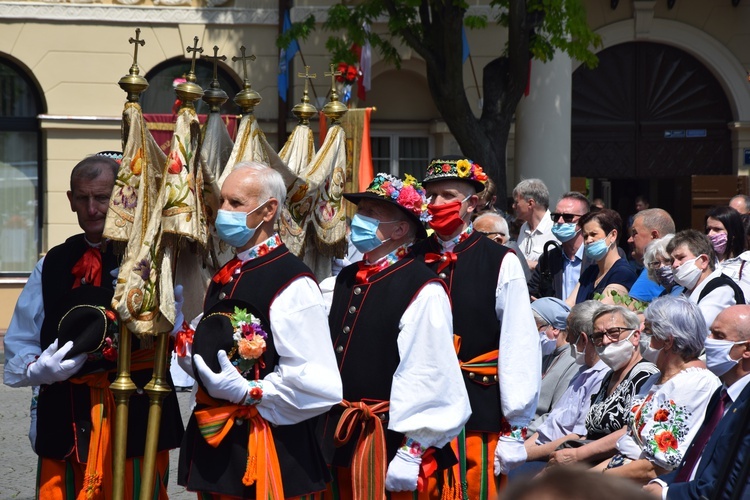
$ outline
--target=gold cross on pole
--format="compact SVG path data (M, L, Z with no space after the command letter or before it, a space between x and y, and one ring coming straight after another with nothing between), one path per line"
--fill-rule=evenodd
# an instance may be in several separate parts
M309 72L310 66L305 65L305 73L298 73L297 77L304 78L305 80L304 93L307 94L308 92L308 83L311 79L315 79L317 76L317 74L310 74Z
M199 37L195 35L194 40L194 47L187 46L187 52L192 54L191 70L190 73L195 74L195 68L196 54L203 54L203 47L198 48L198 43Z
M213 62L213 80L218 80L218 61L224 61L228 58L224 55L218 57L218 50L219 50L218 46L213 47L214 56L200 56L203 58Z
M232 59L233 62L240 60L242 61L244 78L245 81L248 81L247 71L247 67L246 60L254 61L256 60L256 56L252 54L248 56L245 55L246 49L244 45L240 47L241 56L233 56Z
M135 44L134 50L133 63L134 66L137 66L138 49L139 45L144 47L145 43L145 40L138 39L141 31L139 27L135 29L136 37L134 38L129 38L129 44Z
M331 90L335 89L335 77L342 75L343 74L339 71L334 71L334 64L330 64L330 72L326 72L325 71L324 76L328 77L329 75L331 78Z

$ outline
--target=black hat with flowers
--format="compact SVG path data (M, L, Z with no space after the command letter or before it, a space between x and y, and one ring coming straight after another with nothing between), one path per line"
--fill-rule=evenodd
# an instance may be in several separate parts
M90 361L97 361L102 359L113 362L117 361L117 351L119 335L119 323L117 314L111 307L113 293L111 289L94 286L81 286L72 290L65 298L66 305L61 309L67 311L62 317L58 325L58 347L62 347L69 341L74 341L71 349L66 355L66 359L81 354L87 354Z
M427 168L426 175L422 182L426 185L431 182L446 180L456 180L468 182L474 186L477 192L483 191L488 178L481 166L471 160L461 156L448 155L440 158L436 158L432 160Z
M387 202L397 207L409 217L417 225L417 238L426 238L426 233L423 223L428 222L431 217L427 210L427 202L425 188L412 176L406 173L404 181L387 173L378 173L365 191L358 193L348 193L343 195L345 199L356 204L363 199L369 199Z
M192 356L200 355L207 366L217 374L222 370L216 354L223 349L232 363L244 377L250 380L255 379L263 362L262 360L268 338L268 329L262 322L261 317L252 305L244 301L236 299L227 299L219 302L206 312L196 327L192 343ZM198 371L194 369L197 382L205 390Z

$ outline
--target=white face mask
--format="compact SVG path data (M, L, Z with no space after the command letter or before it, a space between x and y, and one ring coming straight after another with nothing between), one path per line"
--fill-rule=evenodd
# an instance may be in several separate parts
M650 346L650 337L646 337L647 343L641 343L641 354L644 359L652 363L656 364L659 355L664 348L655 349Z
M542 353L543 356L550 355L555 351L556 345L557 340L553 338L549 338L545 332L550 327L546 327L539 332L540 336L540 341Z
M726 340L708 338L705 340L706 362L707 368L718 377L722 376L739 363L739 359L731 359L730 352L734 345L747 343L749 341L739 341L735 342Z
M577 365L582 366L585 364L585 351L578 351L577 347L575 343L570 344L570 355L574 358Z
M635 346L629 341L630 337L635 333L635 329L626 338L614 343L609 344L605 346L595 347L602 361L613 370L615 371L625 366L631 358Z
M684 287L688 290L694 289L702 272L702 270L696 266L696 260L701 257L699 256L694 259L683 262L678 268L674 270L673 276L676 283Z

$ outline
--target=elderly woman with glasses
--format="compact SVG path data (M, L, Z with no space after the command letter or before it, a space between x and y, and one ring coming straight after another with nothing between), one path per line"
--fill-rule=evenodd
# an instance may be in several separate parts
M633 399L628 417L628 433L616 442L620 454L596 468L605 472L631 478L643 484L677 467L702 424L709 400L721 383L717 377L709 371L698 357L703 349L706 328L704 319L698 306L681 296L656 298L646 311L643 335L650 340L643 353L645 358L655 363L660 372L651 377L652 384L646 384L647 389Z
M673 261L672 257L667 251L667 246L674 236L674 234L668 234L663 237L654 240L647 245L644 254L644 264L647 268L647 274L649 279L665 289L659 296L671 295L675 296L683 293L684 287L677 284L674 280L672 265Z
M625 433L632 399L637 395L650 377L658 371L654 364L642 358L639 347L640 335L640 320L635 313L622 306L605 305L595 313L593 322L594 326L591 340L600 358L612 371L603 380L599 391L592 399L592 403L586 419L586 440L564 443L561 448L550 455L549 465L565 465L581 462L596 464L607 458L611 458L617 452L616 443Z

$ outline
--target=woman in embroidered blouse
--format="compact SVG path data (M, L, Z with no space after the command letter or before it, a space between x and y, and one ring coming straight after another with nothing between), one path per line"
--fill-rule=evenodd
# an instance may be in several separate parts
M664 297L654 300L646 311L644 335L650 337L650 344L645 347L643 355L655 363L661 372L651 377L652 384L633 400L628 418L628 433L618 440L617 447L620 453L611 460L600 464L596 469L633 479L645 485L650 480L677 467L703 421L707 404L721 381L697 358L703 349L706 328L703 316L698 306L683 296Z
M640 337L640 320L636 314L623 306L606 305L594 314L592 341L600 357L613 371L603 379L599 393L593 397L591 406L585 422L587 443L579 447L559 449L550 455L549 465L567 465L579 462L594 464L611 457L617 452L616 445L618 439L625 434L631 401L651 376L658 371L654 364L643 359L638 348Z

